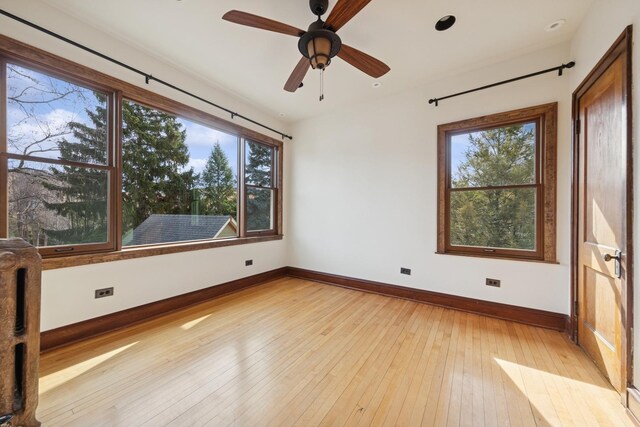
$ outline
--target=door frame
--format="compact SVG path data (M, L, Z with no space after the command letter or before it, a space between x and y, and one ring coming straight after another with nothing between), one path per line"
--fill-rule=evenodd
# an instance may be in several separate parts
M577 317L578 297L578 272L579 264L578 260L579 204L580 165L579 160L579 114L578 101L604 73L621 54L626 56L627 64L623 95L625 101L627 172L627 183L626 194L627 198L626 223L627 252L625 256L626 277L622 281L621 309L622 319L622 377L625 381L627 388L632 384L633 368L632 364L633 296L633 161L632 90L632 26L628 25L623 32L573 93L572 98L572 171L571 226L571 305L568 331L572 340L578 344L578 321ZM626 406L626 398L623 393L623 399Z

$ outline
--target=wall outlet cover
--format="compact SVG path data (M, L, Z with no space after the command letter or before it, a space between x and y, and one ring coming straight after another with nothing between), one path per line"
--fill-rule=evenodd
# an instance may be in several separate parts
M95 292L95 298L102 298L112 296L114 295L114 287L107 287L109 288L96 289Z
M485 281L486 286L499 287L501 286L500 280L496 279L486 278L486 283Z

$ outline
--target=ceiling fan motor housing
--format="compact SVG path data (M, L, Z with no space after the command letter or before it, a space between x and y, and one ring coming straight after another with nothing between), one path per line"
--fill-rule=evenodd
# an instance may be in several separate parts
M323 15L327 11L328 7L328 0L309 0L310 9L314 15L319 16Z

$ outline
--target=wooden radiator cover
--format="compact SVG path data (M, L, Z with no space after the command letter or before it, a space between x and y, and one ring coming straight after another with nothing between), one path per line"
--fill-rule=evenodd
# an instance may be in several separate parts
M35 416L38 402L38 373L40 342L41 263L41 258L36 249L21 239L0 239L0 416L13 415L9 425L30 427L40 425Z

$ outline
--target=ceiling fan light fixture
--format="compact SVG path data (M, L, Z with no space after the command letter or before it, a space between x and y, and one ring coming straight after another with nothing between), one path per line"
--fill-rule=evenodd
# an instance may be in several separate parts
M331 60L330 56L331 50L331 40L323 37L315 37L308 42L307 49L311 66L314 69L323 69L330 64Z
M324 28L324 22L318 20L310 25L308 32L301 36L298 44L299 50L309 61L312 68L321 70L327 67L330 63L332 58L338 54L342 45L339 36L334 32Z

